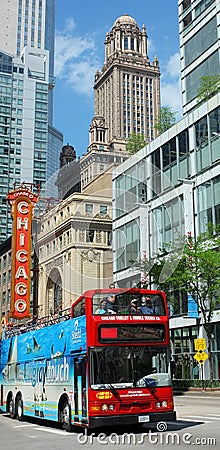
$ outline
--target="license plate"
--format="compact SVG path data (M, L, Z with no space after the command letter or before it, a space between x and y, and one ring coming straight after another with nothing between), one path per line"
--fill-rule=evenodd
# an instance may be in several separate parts
M141 423L145 422L149 422L150 419L149 416L138 416L138 422Z

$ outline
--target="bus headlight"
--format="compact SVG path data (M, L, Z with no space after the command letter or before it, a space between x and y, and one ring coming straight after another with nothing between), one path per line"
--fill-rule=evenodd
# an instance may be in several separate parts
M165 408L167 408L168 404L166 400L162 401L161 403L159 402L156 403L156 408L162 408L160 407Z
M111 411L115 410L114 409L114 405L111 404L111 406L110 404L108 409Z
M108 405L107 404L103 404L102 407L102 411L107 411L108 409Z

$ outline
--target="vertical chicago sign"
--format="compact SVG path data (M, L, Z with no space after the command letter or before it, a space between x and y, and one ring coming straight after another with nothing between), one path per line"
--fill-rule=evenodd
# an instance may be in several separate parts
M12 247L12 259L11 282L11 298L10 317L21 319L30 317L30 285L31 277L30 273L31 269L31 239L32 223L33 209L37 202L38 196L25 187L20 186L18 189L9 192L7 198L11 206L11 213L13 220Z

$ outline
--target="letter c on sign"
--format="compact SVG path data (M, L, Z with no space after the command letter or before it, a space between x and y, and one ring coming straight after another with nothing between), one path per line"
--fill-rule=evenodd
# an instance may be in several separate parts
M16 254L16 259L21 263L22 263L26 262L28 258L27 257L27 251L25 250L18 250ZM23 258L22 256L23 254Z
M20 202L19 201L17 208L21 215L22 214L26 214L24 215L28 214L28 203L24 201Z

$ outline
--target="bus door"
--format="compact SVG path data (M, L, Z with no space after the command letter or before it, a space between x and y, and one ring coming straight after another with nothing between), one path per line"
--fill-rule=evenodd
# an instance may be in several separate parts
M35 416L43 418L45 417L45 409L47 400L46 385L46 359L42 360L34 361L34 374L33 381L34 381L33 385L34 391L34 412Z
M87 423L88 419L87 402L87 397L86 374L86 363L87 359L86 356L81 356L74 359L74 396L75 410L74 421L78 422Z

